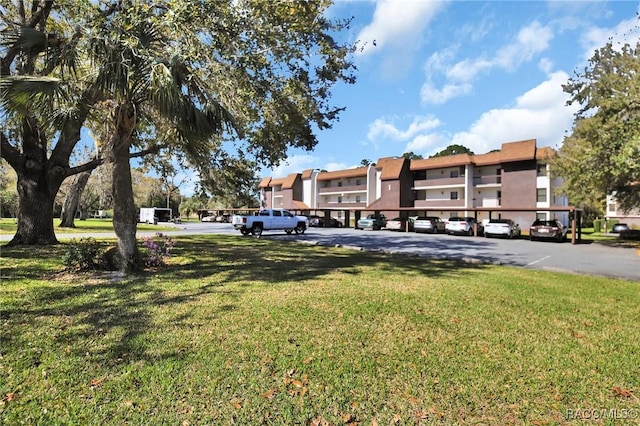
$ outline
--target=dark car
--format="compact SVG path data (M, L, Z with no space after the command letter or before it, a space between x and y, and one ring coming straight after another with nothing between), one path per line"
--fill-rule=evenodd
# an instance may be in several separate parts
M630 228L627 223L616 223L612 228L612 233L619 233L623 231L627 231L631 229Z
M553 219L551 220L537 220L531 225L529 233L530 239L531 241L544 239L549 240L554 240L560 242L565 241L568 230L560 221Z
M309 222L309 226L312 227L325 227L325 221L324 217L319 216L315 215L310 215L312 216L308 216ZM342 222L341 222L336 219L332 217L330 217L329 222L329 227L331 227L338 228L343 226Z

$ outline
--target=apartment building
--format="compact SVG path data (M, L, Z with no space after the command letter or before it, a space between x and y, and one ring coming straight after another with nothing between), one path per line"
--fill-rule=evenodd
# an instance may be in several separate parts
M445 218L453 216L477 216L479 220L487 220L491 217L511 218L525 228L537 218L547 219L556 218L568 224L568 212L553 211L552 207L568 207L567 198L554 195L554 189L561 183L551 178L547 162L554 152L550 147L537 148L535 139L504 143L500 150L480 155L463 154L419 160L391 157L381 158L373 165L345 170L327 172L308 170L279 179L264 178L260 185L264 207L279 207L305 211L331 211L331 215L340 219L349 218L352 212L356 218L367 212L378 211L390 216L436 215Z
M640 227L640 209L636 209L626 212L622 209L616 199L615 194L610 194L612 195L607 196L606 203L606 211L605 218L608 220L614 220L620 223L626 223L631 227L633 226Z

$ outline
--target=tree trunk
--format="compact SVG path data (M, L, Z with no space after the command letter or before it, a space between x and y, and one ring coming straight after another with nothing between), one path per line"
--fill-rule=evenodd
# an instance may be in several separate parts
M17 173L17 185L19 200L18 223L17 231L9 245L50 245L58 242L54 232L53 219L53 210L56 194L62 183L62 178L45 178L46 172L28 175Z
M135 271L140 269L141 263L136 238L137 217L133 194L129 152L132 140L131 135L135 126L135 117L133 108L128 105L121 105L117 113L118 128L111 141L111 158L113 163L112 176L113 182L112 189L114 209L113 225L118 241L118 254L115 259L115 267L123 271Z
M61 216L61 222L59 226L62 227L75 228L74 220L79 208L81 197L92 171L86 171L76 176L74 181L70 188L69 192L65 198L62 209Z

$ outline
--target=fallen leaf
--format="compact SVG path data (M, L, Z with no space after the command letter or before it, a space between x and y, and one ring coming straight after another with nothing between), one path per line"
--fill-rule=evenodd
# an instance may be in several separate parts
M266 399L272 399L278 392L279 391L278 388L273 388L268 391L262 394L261 396Z
M629 398L633 396L634 396L632 391L631 390L619 387L615 387L612 389L615 395L619 397Z
M343 413L341 416L343 423L347 424L351 423L355 421L355 417L350 413Z
M103 378L100 379L93 379L91 382L91 386L96 387L100 387L104 380Z
M312 362L313 361L313 357L309 357L304 360L303 361L304 364L308 364Z
M293 385L299 388L303 387L303 382L297 379L294 379L292 382Z

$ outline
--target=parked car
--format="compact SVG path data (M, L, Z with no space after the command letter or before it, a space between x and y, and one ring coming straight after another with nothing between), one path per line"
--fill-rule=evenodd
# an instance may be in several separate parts
M386 217L382 215L369 214L366 218L359 219L356 225L356 229L361 229L370 228L374 230L378 230L386 226L387 222Z
M309 221L309 227L325 227L325 218L317 215L308 215ZM336 219L330 216L329 223L329 227L336 228L343 227L343 223Z
M623 231L627 231L631 229L630 228L627 223L616 223L612 228L612 233L619 233Z
M533 241L537 239L552 239L560 242L565 241L568 230L560 221L555 219L551 220L535 220L531 226L529 232L530 240Z
M201 222L215 222L216 217L212 215L208 216L205 216L201 218Z
M512 238L521 235L521 230L518 224L516 224L513 220L509 219L493 219L484 225L484 236L487 237L500 236Z
M403 231L407 230L407 221L408 223L408 231L411 232L414 230L414 223L415 217L403 218L397 217L387 221L386 230Z
M446 227L445 223L442 219L438 217L428 216L418 216L414 222L414 231L417 233L421 232L436 233L445 233L446 231L445 227Z
M452 235L455 234L474 236L474 225L478 226L477 227L477 235L482 235L484 229L483 225L479 223L472 217L450 217L445 223L445 228L448 234Z

